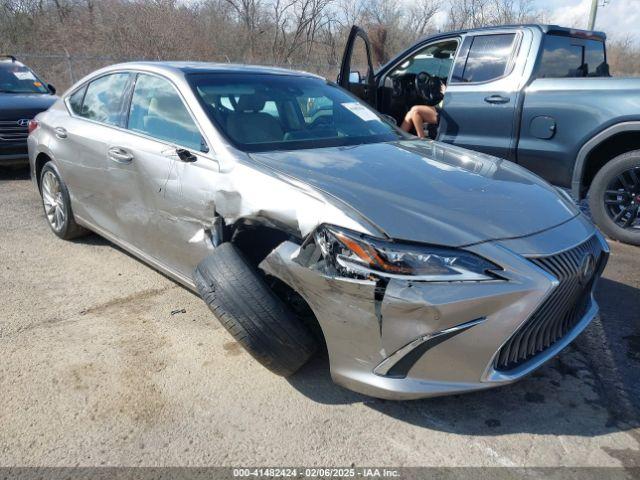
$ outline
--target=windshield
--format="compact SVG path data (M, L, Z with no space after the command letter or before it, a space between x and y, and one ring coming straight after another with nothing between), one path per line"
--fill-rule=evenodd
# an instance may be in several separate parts
M7 63L0 63L0 93L49 93L48 87L40 81L30 69L18 63L12 61Z
M240 149L251 152L300 149L382 142L405 138L404 134L386 122L372 109L336 86L321 79L291 75L210 73L189 75L189 81L211 119L230 141Z

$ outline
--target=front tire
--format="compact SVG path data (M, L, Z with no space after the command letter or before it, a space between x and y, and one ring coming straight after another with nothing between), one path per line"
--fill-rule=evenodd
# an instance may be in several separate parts
M317 349L317 342L311 332L273 292L262 277L232 243L223 243L196 267L194 278L196 286L202 298L230 334L257 360L267 368L278 375L289 376L305 364Z
M52 231L59 237L65 240L69 240L78 237L87 233L87 231L76 223L72 212L70 199L67 187L63 181L56 166L51 162L47 162L42 169L40 177L40 189L45 216Z
M618 156L606 163L595 176L589 190L589 205L594 222L610 238L634 245L640 245L640 150L635 150Z

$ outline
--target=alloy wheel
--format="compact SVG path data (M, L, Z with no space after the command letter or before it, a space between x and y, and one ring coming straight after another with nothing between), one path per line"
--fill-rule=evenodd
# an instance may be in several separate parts
M63 229L66 218L66 210L62 193L60 182L56 175L50 171L46 171L43 176L42 181L42 195L45 212L50 225L54 231L59 232Z
M634 167L622 172L612 179L608 186L604 197L605 209L610 218L619 226L626 229L640 229L640 167Z

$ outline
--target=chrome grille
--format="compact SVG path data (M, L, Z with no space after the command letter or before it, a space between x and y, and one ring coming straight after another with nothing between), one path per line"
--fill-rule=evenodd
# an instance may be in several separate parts
M0 123L0 141L11 142L19 142L26 141L28 134L28 125L22 126L18 125L18 120L2 120Z
M531 258L529 260L558 279L559 284L542 304L501 348L495 362L495 369L502 371L511 370L528 361L551 346L575 327L586 313L591 303L591 293L594 282L604 266L606 259L597 236L593 236L585 242L567 251L551 256ZM586 278L583 273L584 261L589 254L593 255L595 266L593 273Z

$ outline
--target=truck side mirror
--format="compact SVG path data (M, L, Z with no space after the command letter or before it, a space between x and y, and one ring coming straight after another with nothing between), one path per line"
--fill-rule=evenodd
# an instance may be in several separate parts
M56 93L56 88L51 84L47 84L47 87L51 94L55 95Z

